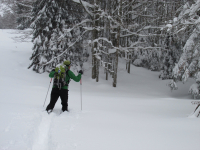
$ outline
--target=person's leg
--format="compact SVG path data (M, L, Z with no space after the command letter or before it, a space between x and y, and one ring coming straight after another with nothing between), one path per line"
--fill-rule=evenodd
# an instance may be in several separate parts
M68 111L68 90L66 89L61 89L61 91L60 95L62 107L62 111Z
M49 105L46 107L46 111L53 110L54 107L59 97L59 89L57 88L53 88L51 92L51 97Z

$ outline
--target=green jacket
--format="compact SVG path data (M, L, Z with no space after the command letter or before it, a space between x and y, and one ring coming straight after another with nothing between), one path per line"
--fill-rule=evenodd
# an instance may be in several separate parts
M68 71L68 73L66 74L66 82L69 81L70 79L73 79L75 82L79 82L81 80L81 74L78 74L76 77L75 74L71 70ZM52 71L50 72L49 77L52 78L54 77L55 71ZM63 86L62 89L68 89L68 86ZM55 88L55 86L52 87ZM67 74L69 74L67 75ZM69 78L69 77L71 77ZM69 75L69 76L68 76Z

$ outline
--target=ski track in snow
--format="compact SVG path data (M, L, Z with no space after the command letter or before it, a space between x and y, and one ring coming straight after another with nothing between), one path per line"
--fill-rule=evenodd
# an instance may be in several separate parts
M32 150L48 150L48 144L50 132L49 133L53 117L56 115L53 113L49 115L46 112L42 114L42 118L41 122L38 127L37 130L37 134L35 138L35 142L33 143Z
M68 119L68 126L66 126L65 130L72 132L75 130L77 123L77 121L81 115L74 112L70 113L68 112L60 114L60 112L54 111L50 114L45 113L47 112L42 112L41 115L41 120L35 130L36 135L34 136L32 148L31 150L41 150L58 149L64 145L64 143L58 141L54 143L55 142L51 140L55 138L57 138L53 136L52 131L62 132L63 129L59 129L60 123L62 123L64 118L64 121L67 117ZM67 141L66 145L64 146L68 145L71 149L73 146L73 149L77 147L77 145L75 141Z

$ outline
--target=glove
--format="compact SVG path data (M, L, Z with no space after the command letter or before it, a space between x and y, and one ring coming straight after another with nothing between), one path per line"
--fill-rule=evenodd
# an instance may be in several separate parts
M78 72L81 74L83 74L83 71L81 70Z

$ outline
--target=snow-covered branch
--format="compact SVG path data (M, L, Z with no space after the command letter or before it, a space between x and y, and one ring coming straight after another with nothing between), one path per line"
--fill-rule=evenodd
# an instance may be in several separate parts
M76 28L81 26L81 27L86 23L88 23L92 21L90 19L86 19L81 22L75 25L71 28L68 29L64 29L65 32L68 33L75 29ZM84 27L82 28L86 29L88 28Z
M33 5L27 5L23 3L21 3L17 1L15 1L15 3L22 6L27 7L30 9L34 8L31 6Z
M84 34L88 32L89 31L85 31L82 33L83 34L79 36L76 40L76 41L69 45L67 49L65 50L60 54L55 57L54 57L48 62L42 65L43 66L45 66L54 62L54 60L59 58L59 57L63 56L63 54L67 53L69 49L73 47L73 45L74 47L76 43L82 38Z
M94 14L88 10L88 7L94 7L91 5L88 4L90 3L86 3L81 0L79 0L80 3L83 7L85 11L89 14L92 19L94 18ZM77 0L72 0L75 1Z

